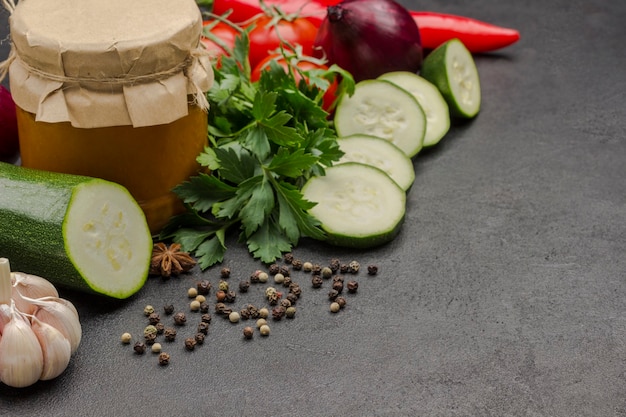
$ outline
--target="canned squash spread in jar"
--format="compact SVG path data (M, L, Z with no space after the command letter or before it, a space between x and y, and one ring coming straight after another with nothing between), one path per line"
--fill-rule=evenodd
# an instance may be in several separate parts
M31 168L97 177L116 182L126 187L143 209L152 232L157 234L172 216L182 210L182 204L171 190L201 169L195 159L207 144L207 102L205 92L212 86L213 76L208 54L201 46L202 17L195 0L54 0L22 0L16 6L9 0L14 5L10 18L11 54L5 64L9 72L11 92L16 103L22 165Z

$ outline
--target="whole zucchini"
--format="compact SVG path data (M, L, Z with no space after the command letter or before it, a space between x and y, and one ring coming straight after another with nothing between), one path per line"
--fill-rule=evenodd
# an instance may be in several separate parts
M148 275L152 250L152 238L143 212L132 196L123 186L101 179L29 169L0 162L0 257L10 258L13 269L45 277L56 285L76 290L100 294L119 299L127 298L138 291L144 284Z

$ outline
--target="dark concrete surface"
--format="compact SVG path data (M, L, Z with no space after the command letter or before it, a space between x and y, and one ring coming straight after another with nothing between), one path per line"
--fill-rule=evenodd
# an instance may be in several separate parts
M475 121L454 127L438 147L415 158L417 181L409 193L406 224L395 242L375 250L350 252L304 241L295 253L298 258L324 263L332 257L380 266L375 278L359 272L360 289L340 314L328 314L327 289L314 291L304 273L293 276L304 287L297 318L272 324L272 335L245 342L240 335L243 324L233 325L215 316L206 343L190 353L182 348L182 335L192 334L198 317L192 314L187 327L179 331L181 341L163 346L173 356L169 367L158 367L155 355L138 356L118 341L122 332L140 333L147 322L141 312L147 303L159 308L169 302L186 309L186 290L202 276L217 284L219 267L165 282L152 278L138 295L124 302L112 302L64 292L78 307L83 325L83 341L66 372L57 379L20 390L0 386L0 415L15 416L116 416L129 415L188 416L570 416L626 417L626 78L625 73L626 1L409 1L401 2L412 8L466 15L521 30L522 41L498 53L475 57L482 82L483 106ZM232 239L225 264L232 269L234 284L260 266L249 258L244 248ZM0 14L0 56L7 56L6 13ZM262 304L261 286L236 301Z

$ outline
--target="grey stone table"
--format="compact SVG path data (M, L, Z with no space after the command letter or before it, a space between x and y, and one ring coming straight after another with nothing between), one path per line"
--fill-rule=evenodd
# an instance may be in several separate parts
M147 303L159 308L169 301L183 310L187 305L186 290L203 277L217 283L219 267L165 281L153 277L133 299L115 302L64 292L77 305L83 325L83 341L66 372L57 379L20 390L0 386L0 414L15 416L120 416L124 415L193 416L626 416L626 75L626 25L626 2L610 1L408 1L401 2L412 8L461 14L521 30L522 41L499 52L475 57L482 82L483 102L481 114L471 122L455 126L437 147L415 157L416 181L408 195L408 209L402 233L392 243L374 250L350 251L304 241L294 252L301 259L324 263L334 257L379 265L379 275L358 274L359 290L340 314L330 315L324 290L311 290L306 274L293 274L304 288L295 320L272 323L272 335L247 341L241 337L242 323L233 325L215 316L205 345L186 353L181 341L164 345L173 357L168 367L159 367L154 355L136 355L118 339L125 330L139 334L147 322L141 311ZM260 267L233 238L224 264L231 268L233 284ZM8 55L6 12L0 13L0 57ZM258 286L237 302L260 302L262 295ZM179 333L192 332L196 319Z

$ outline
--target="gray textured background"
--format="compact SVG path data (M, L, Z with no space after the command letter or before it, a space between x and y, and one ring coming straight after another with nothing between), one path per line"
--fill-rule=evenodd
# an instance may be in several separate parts
M341 314L329 315L324 291L310 290L307 275L296 275L304 290L296 320L273 323L271 337L243 341L240 325L232 325L215 317L206 344L189 354L180 342L165 346L173 358L168 368L160 368L151 354L141 357L117 341L123 331L139 333L145 324L143 305L171 302L184 309L186 289L196 282L201 272L166 282L152 278L137 296L124 302L111 302L64 292L79 307L85 338L67 371L58 379L18 391L0 385L0 414L16 416L207 415L238 416L626 416L626 111L625 1L407 1L401 3L413 8L466 15L521 30L523 40L499 53L476 57L482 82L483 106L478 119L453 129L440 145L414 159L418 178L409 193L406 223L400 236L386 247L357 253L305 242L295 251L297 257L324 263L332 257L378 264L381 272L375 277L359 274L360 290ZM260 266L250 259L242 246L231 240L226 263L233 271L233 283ZM7 55L6 13L0 13L0 57ZM261 303L260 286L240 301ZM203 275L217 283L218 269L209 269ZM192 323L179 333L194 332Z

